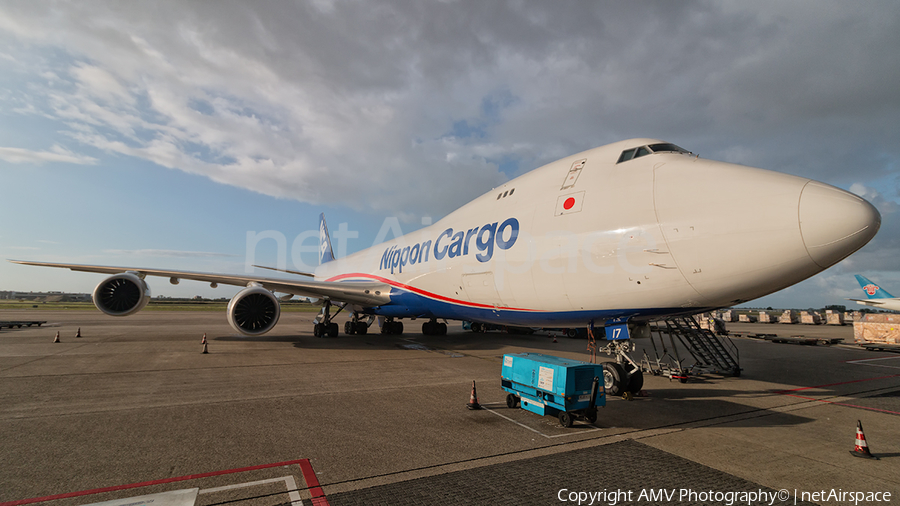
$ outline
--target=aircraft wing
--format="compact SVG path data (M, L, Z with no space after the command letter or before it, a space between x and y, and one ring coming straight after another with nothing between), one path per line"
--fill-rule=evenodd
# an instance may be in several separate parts
M308 297L323 298L365 306L377 306L389 303L391 286L385 283L375 282L336 282L305 280L293 280L250 276L139 268L54 263L8 260L14 263L26 265L65 268L75 271L109 274L117 274L125 272L134 272L141 276L156 276L238 286L246 286L250 283L258 283L270 291L286 293Z

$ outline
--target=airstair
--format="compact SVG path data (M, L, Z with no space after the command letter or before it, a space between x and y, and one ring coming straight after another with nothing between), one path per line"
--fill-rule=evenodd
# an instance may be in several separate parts
M645 350L641 365L645 371L686 382L689 376L710 373L715 373L734 376L740 376L739 350L727 336L717 334L710 330L703 328L690 316L672 318L651 324L650 338L655 357L651 359ZM691 357L681 356L685 349ZM690 358L694 359L692 364L683 363Z

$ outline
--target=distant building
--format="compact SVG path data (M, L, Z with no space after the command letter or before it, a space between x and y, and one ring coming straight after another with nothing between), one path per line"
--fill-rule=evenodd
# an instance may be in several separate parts
M0 291L0 300L18 300L40 302L91 302L92 298L91 294L77 293L68 293L55 291L47 292L28 292L6 291Z

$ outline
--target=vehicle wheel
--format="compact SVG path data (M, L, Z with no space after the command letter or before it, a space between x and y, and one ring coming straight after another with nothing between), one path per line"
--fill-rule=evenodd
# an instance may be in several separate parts
M519 401L518 397L510 393L510 394L507 395L506 401L508 408L512 409L518 406Z
M477 322L473 322L470 328L473 333L482 333L483 331L482 326L483 325Z
M318 323L314 325L314 336L319 338L324 337L325 331L324 324L320 323Z
M623 369L618 363L612 362L604 362L603 364L604 387L608 396L619 396L625 389L625 374Z
M360 321L356 323L355 333L358 335L366 335L367 333L368 327L366 323L362 321Z
M337 323L332 323L327 326L327 331L328 337L333 337L331 338L337 337L339 332L339 328Z
M355 333L354 325L352 321L346 321L344 325L344 330L345 334L350 335L356 334Z
M438 335L442 335L442 336L447 334L447 324L445 323L441 323L437 325L439 330Z
M403 334L403 325L402 321L396 321L395 324L394 330L394 334L399 335Z
M592 409L594 410L589 410L585 415L585 417L589 423L594 424L597 420L598 414L596 408Z
M682 377L678 380L682 383L687 383L688 380L687 377Z
M644 382L642 370L637 370L630 376L627 390L634 394L638 394L641 390Z
M567 329L566 332L566 336L569 338L573 338L571 339L577 338L578 334L577 329Z
M423 335L433 335L435 334L434 330L434 326L432 322L431 321L427 321L422 324L422 331Z
M560 424L564 427L568 428L572 427L573 423L573 419L571 414L565 411L560 411L558 417Z

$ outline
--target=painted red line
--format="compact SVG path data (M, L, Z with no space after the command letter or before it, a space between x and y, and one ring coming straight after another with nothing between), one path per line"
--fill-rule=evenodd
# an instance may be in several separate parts
M311 495L311 501L314 506L330 506L321 487L314 471L308 459L302 459L299 463L305 482L306 481L307 487Z
M855 383L864 382L875 380L886 379L892 378L900 376L900 374L893 374L893 375L849 381L815 386L803 387L795 389L785 390L773 391L773 393L780 394L785 394L788 392L794 392L812 389L829 387Z
M378 281L434 299L455 304L479 308L494 309L496 306L484 304L469 302L451 298L398 282L376 275L361 273L348 273L335 276L326 280L327 282L338 281L344 279L361 277ZM497 307L496 309L520 311L539 312L539 310L524 308L502 307Z
M19 500L0 503L0 506L15 506L81 496L91 495L100 493L144 487L155 485L190 480L249 471L303 463L309 461L306 459L303 459L225 470L162 479L129 484L87 490Z
M791 394L781 394L784 395L789 396L806 400L816 401L836 405L879 412L887 413L889 414L900 415L900 412L893 411L850 404L837 402L797 395Z

